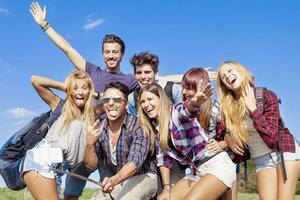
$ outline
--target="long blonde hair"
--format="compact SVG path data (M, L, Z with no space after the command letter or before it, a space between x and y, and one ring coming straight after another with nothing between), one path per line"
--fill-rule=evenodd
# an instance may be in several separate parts
M159 101L159 118L157 122L159 126L158 135L159 133L160 146L162 150L163 151L167 151L168 147L169 131L169 125L171 118L171 112L172 104L162 87L155 83L148 85L141 89L139 93L139 100L144 92L148 92L152 93L157 96L160 100ZM153 153L154 149L154 148L156 133L154 126L152 123L152 121L144 111L139 102L138 107L138 115L139 123L143 129L145 133L149 134L151 139L151 150Z
M92 95L94 90L93 86L92 81L87 73L82 71L75 71L68 76L65 81L66 87L66 92L67 94L64 106L63 105L62 113L65 117L65 121L63 127L61 128L67 128L70 126L71 122L75 120L80 118L82 115L84 120L89 120L94 121L95 117L93 106L93 97ZM76 80L83 80L87 82L90 91L89 92L87 100L83 108L81 109L77 107L73 100L71 96L73 89L74 84Z
M182 80L182 84L183 88L197 90L197 87L200 83L202 80L202 85L205 85L210 82L209 76L207 72L204 68L191 68L191 69L187 71L184 75ZM208 128L211 116L212 105L212 101L211 96L208 100L203 103L200 107L201 112L199 113L198 120L200 123L202 128L206 129ZM183 95L183 102L187 100Z
M248 143L249 139L245 125L245 116L248 115L248 111L243 96L236 98L233 91L228 89L221 79L220 74L220 70L223 66L228 65L232 67L239 72L239 73L243 78L240 88L241 92L245 91L245 87L249 84L252 88L254 85L254 77L250 71L240 64L234 61L226 61L219 66L218 69L217 83L219 92L220 100L220 109L223 117L225 121L226 127L231 137L236 141L237 141L240 146L243 146Z

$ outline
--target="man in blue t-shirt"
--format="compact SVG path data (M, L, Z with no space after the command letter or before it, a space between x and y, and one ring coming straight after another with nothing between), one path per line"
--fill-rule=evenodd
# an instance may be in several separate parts
M63 51L70 60L77 70L86 71L90 76L93 82L98 98L104 90L106 85L113 81L118 81L122 83L127 86L130 90L130 92L134 91L138 86L137 82L135 78L132 74L125 74L120 71L120 63L124 54L125 50L125 45L121 38L115 35L111 34L105 36L102 43L102 53L104 61L106 65L105 69L101 69L100 67L93 64L89 62L80 54L59 34L58 34L46 19L46 8L41 9L40 5L36 2L31 4L30 11L36 23L41 26L42 29L54 43L57 46ZM73 177L68 176L66 180L65 191L64 190L65 199L77 199L81 195L86 182ZM76 169L75 173L87 176L90 174L83 164ZM101 106L98 106L97 113L105 113Z

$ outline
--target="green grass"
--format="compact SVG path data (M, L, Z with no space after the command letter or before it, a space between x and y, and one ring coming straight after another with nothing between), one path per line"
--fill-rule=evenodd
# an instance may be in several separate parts
M259 200L258 194L248 193L239 193L238 196L238 200ZM300 195L295 195L294 200L300 200Z
M18 191L13 191L9 189L5 188L0 188L0 200L21 200L25 199L24 196L26 192L24 190ZM243 193L239 193L238 195L238 199L241 200L259 200L258 195L256 194ZM91 198L97 191L96 189L92 189L86 188L80 200L87 200ZM296 200L300 200L300 195L296 195L294 199ZM32 196L27 199L29 200L33 200ZM28 194L30 197L29 191Z
M30 200L34 200L31 196L29 192L25 190L18 191L14 191L6 188L0 188L0 200L24 200L27 194L28 198L26 199ZM86 188L83 193L82 198L81 196L80 200L89 200L97 191L96 189L92 189Z

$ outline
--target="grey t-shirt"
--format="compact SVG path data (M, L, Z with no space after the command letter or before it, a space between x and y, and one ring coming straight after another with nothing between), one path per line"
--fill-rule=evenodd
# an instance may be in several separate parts
M48 143L53 147L59 147L62 149L64 157L64 161L68 162L71 168L73 167L83 160L84 155L86 147L87 125L83 119L78 119L73 121L68 128L62 128L64 123L65 119L64 115L61 115L53 124L49 130L45 138Z

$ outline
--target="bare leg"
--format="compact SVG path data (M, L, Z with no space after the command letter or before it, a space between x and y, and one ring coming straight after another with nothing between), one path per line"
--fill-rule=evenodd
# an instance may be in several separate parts
M288 180L284 183L282 172L281 163L277 165L277 180L278 192L277 190L278 199L291 200L293 200L299 175L300 173L300 161L286 161L285 164Z
M196 183L184 198L186 200L199 200L197 199L206 200L214 200L220 197L228 188L223 182L213 175L209 174L207 174L200 180Z
M193 181L188 179L182 178L175 184L171 191L171 199L174 200L179 200L184 199L184 198L197 182Z
M262 200L276 200L277 198L277 173L275 168L267 168L260 170L256 173L257 181L257 185L259 194L259 198Z
M36 172L34 171L30 171L25 173L24 172L23 179L28 189L34 198L38 200L59 200L58 194L56 186L55 179L49 179L44 177L40 175Z

